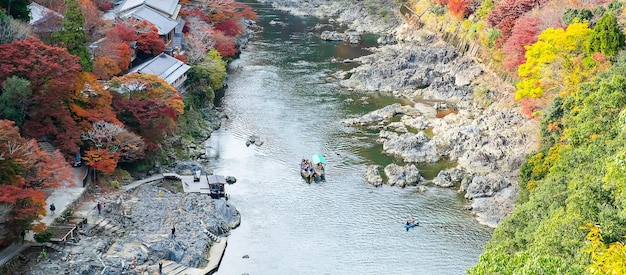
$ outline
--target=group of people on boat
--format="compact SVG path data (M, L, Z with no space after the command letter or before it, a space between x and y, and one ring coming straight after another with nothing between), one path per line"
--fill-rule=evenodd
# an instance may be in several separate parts
M410 217L412 218L409 220L407 220L406 225L408 226L412 225L416 223L416 221L414 217Z

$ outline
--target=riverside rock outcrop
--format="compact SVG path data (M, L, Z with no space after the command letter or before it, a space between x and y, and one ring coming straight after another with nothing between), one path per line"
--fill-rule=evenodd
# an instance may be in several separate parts
M186 267L199 267L207 263L207 251L216 240L214 236L223 236L240 224L240 215L236 208L223 199L212 199L207 195L192 193L174 193L158 185L144 184L130 193L111 194L100 196L97 201L103 202L105 206L101 217L94 216L96 211L89 207L76 211L77 216L88 212L90 222L102 218L106 219L106 227L90 224L79 230L78 241L62 247L60 251L49 250L49 259L29 268L29 274L39 275L58 274L154 274L159 261L169 260ZM171 236L171 227L176 227L175 238Z

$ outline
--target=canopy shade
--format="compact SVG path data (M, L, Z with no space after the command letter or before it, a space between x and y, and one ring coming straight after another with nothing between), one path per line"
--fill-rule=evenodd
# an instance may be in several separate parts
M321 163L326 164L327 162L323 155L321 154L314 154L311 158L313 164Z

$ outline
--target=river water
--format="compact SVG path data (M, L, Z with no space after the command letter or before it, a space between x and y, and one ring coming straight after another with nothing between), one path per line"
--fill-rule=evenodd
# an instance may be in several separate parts
M368 45L353 46L321 41L310 29L318 23L318 19L295 17L267 8L257 9L263 31L254 35L239 59L231 63L227 89L220 103L229 117L207 142L211 168L218 174L235 176L238 182L227 187L231 203L242 213L241 225L231 232L218 274L461 274L476 262L491 233L490 229L477 223L472 214L462 208L468 204L456 190L430 187L423 193L414 192L414 188L374 187L364 181L363 176L368 164L387 165L395 160L380 153L382 146L375 143L376 133L344 127L340 123L343 119L359 116L397 101L391 97L343 91L328 79L328 74L354 65L332 62L333 58L352 58L368 53L361 48ZM326 182L306 184L299 174L299 161L316 153L323 153L328 160ZM406 232L402 224L412 215L421 221L421 226ZM433 178L440 165L421 166L427 178ZM245 146L249 135L258 135L264 144Z

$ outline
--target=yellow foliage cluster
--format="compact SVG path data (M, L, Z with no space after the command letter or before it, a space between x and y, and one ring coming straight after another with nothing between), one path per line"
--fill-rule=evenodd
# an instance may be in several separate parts
M526 47L526 62L518 67L518 74L521 79L517 84L516 99L520 99L525 97L538 98L542 96L546 90L553 88L562 88L563 79L570 76L572 72L580 69L580 63L573 63L572 60L580 59L580 57L585 55L584 50L585 42L593 31L588 27L586 22L579 22L569 25L567 29L557 28L559 29L549 28L543 31L538 37L537 42L532 45ZM580 80L571 79L570 82L580 83ZM573 77L577 77L581 74L573 74Z

